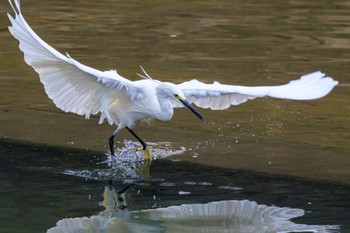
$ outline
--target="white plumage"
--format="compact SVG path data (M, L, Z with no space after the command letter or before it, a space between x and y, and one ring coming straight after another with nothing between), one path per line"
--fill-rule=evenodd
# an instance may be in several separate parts
M209 108L215 110L221 110L229 108L232 105L238 105L252 99L259 97L264 97L268 96L282 99L301 100L308 100L320 98L328 94L338 82L327 76L323 73L318 71L300 77L300 79L292 81L287 84L278 86L266 86L252 87L228 85L220 84L219 82L215 82L212 84L207 84L200 82L197 80L188 81L178 85L183 91L189 102L203 108Z
M106 119L111 124L118 125L117 129L110 138L111 153L114 154L113 147L113 138L121 129L126 128L143 144L143 150L147 151L147 145L130 129L136 121L156 118L163 121L170 120L173 114L173 108L186 106L204 122L204 118L189 104L192 103L202 108L209 108L215 110L220 110L228 108L232 105L237 105L258 97L268 96L277 98L299 100L308 100L320 98L328 94L338 82L320 72L316 72L303 76L299 79L284 85L276 86L247 87L243 86L226 85L215 82L211 84L207 84L194 80L178 84L174 84L151 79L146 73L146 78L136 81L131 81L119 75L115 70L101 71L84 65L70 57L62 54L43 41L29 26L21 13L19 0L14 0L14 4L9 0L15 14L15 18L7 14L12 24L9 28L10 32L20 43L19 48L23 52L26 63L34 68L38 74L48 96L52 99L56 106L66 112L72 112L89 118L91 114L101 114L99 124Z

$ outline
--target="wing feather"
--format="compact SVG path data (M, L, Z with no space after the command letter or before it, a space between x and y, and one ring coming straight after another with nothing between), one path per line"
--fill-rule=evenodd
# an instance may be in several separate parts
M19 0L14 0L14 4L9 0L10 3L15 13L15 18L8 14L9 19L12 25L8 29L14 37L20 42L19 46L20 50L24 53L24 57L27 64L33 67L38 74L47 94L53 101L57 107L67 112L72 112L81 115L85 115L87 119L92 114L96 114L99 112L104 112L103 117L105 117L112 123L107 110L102 107L107 108L110 103L119 97L129 97L132 101L136 98L142 98L142 93L140 89L133 84L133 82L120 76L115 70L105 71L100 71L82 64L70 57L69 55L65 56L53 48L41 39L29 26L21 13Z
M328 94L338 83L338 82L318 71L302 76L298 80L294 80L284 85L274 86L266 86L252 87L229 85L222 84L215 82L212 84L207 84L200 82L197 80L191 80L177 85L183 90L184 94L189 102L203 108L209 108L213 110L221 110L229 108L232 105L238 105L254 98L268 96L276 98L296 100L308 100L320 98ZM181 107L181 105L173 101L173 107Z

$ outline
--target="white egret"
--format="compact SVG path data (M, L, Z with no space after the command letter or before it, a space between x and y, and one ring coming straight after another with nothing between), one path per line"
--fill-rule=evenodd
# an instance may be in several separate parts
M300 79L292 81L285 85L252 87L225 85L219 83L207 84L194 80L178 84L154 80L144 71L146 77L142 76L142 80L131 81L121 76L114 70L102 71L83 65L68 55L63 55L45 42L31 29L21 13L19 0L9 1L15 13L15 18L7 14L12 24L9 28L10 33L19 41L19 48L24 54L24 58L27 64L33 67L38 74L48 96L55 104L59 108L66 112L72 112L89 118L91 114L101 113L99 123L101 123L106 119L110 125L115 124L117 128L109 139L110 151L114 156L114 138L121 129L126 128L141 144L146 158L150 159L151 155L147 144L130 129L136 121L155 119L166 121L171 119L175 108L186 106L200 119L205 122L204 118L191 106L191 102L201 108L209 108L215 110L222 110L245 102L251 99L268 96L277 98L297 100L309 100L324 97L339 83L321 72L316 72L302 76Z

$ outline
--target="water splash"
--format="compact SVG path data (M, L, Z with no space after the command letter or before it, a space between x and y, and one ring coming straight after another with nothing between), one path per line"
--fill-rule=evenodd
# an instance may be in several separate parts
M148 179L150 174L149 173L151 161L144 160L144 156L142 151L136 151L140 144L135 142L127 140L124 140L124 147L120 148L116 148L116 157L108 153L106 160L97 164L100 168L94 168L91 170L87 169L81 170L72 169L63 171L63 174L81 177L89 179L100 180L118 180L127 183ZM153 159L169 157L170 156L184 153L187 148L181 147L175 150L170 142L157 142L159 143L148 142L147 144L150 146L153 157Z
M175 149L171 142L147 142L147 143L150 147L153 158L154 159L160 158L164 158L175 155L182 154L186 151L186 147L181 147L177 149ZM116 148L116 153L119 154L115 157L122 157L128 160L141 159L143 159L143 152L137 151L137 150L141 145L137 142L132 141L128 140L124 140L124 147L120 148ZM111 154L106 154L110 156L111 158Z

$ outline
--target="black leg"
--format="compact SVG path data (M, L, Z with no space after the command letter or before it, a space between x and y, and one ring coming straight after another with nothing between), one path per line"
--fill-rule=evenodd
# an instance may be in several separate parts
M115 156L114 149L114 138L116 135L120 130L118 127L109 138L109 142L110 150L112 156Z
M112 156L115 156L114 151L114 139L115 135L113 133L112 136L109 137L109 141L110 151Z
M146 150L147 146L147 145L135 132L130 129L131 128L126 127L126 128L138 141L142 144L143 150Z

